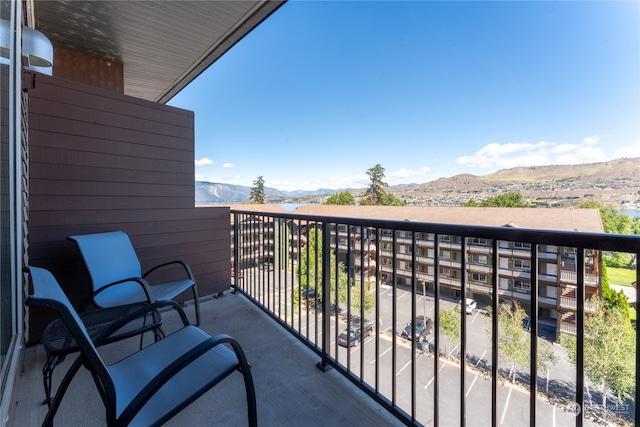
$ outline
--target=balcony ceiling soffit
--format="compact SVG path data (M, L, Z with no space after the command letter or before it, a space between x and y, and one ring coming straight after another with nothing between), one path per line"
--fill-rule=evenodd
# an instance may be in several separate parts
M255 27L284 3L279 1L93 1L64 1L40 0L35 2L36 28L47 36L54 46L123 62L125 93L140 98L165 103Z

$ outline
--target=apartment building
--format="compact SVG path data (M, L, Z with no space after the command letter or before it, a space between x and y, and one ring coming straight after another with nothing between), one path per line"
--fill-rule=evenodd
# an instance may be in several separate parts
M362 229L337 223L332 224L331 243L338 253L350 276L356 281L378 281L384 286L397 286L410 289L415 286L417 292L433 292L437 275L441 296L455 300L459 298L463 275L467 297L477 299L480 308L491 302L493 277L497 273L499 298L505 302L516 302L530 313L532 266L536 266L539 314L539 322L552 330L558 340L561 332L576 333L577 252L575 248L548 244L537 245L537 262L533 262L531 243L515 241L498 241L496 254L491 239L467 237L464 241L460 236L438 235L437 255L435 234L386 229ZM314 215L329 217L365 218L482 226L499 226L538 230L593 232L604 232L599 210L580 209L474 208L452 207L404 207L304 205L295 210L296 215ZM297 252L304 246L308 229L316 225L303 222L282 220L258 214L243 218L243 224L239 224L239 260L245 265L267 264L285 268L297 260ZM598 251L585 251L584 271L585 295L586 300L600 293L600 257ZM285 212L274 207L268 207L268 212ZM587 303L585 308L590 311L594 307ZM258 211L264 207L250 206ZM498 269L494 273L494 262Z

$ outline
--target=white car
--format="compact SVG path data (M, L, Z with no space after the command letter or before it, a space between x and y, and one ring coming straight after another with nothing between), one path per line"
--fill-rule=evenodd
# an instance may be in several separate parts
M466 314L473 314L473 312L477 307L477 303L475 300L468 298L466 298ZM461 304L461 302L458 303Z

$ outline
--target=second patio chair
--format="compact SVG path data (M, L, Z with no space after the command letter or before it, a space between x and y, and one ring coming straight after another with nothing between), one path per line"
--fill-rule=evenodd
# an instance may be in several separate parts
M93 290L90 300L98 307L111 307L145 301L152 302L156 300L170 300L187 290L192 289L194 301L196 320L196 325L200 325L200 314L197 287L194 277L188 264L181 260L172 261L155 266L143 274L139 260L128 235L121 231L71 236L67 238L76 244L83 258L91 278ZM160 282L150 280L150 275L162 268L166 268L177 264L184 272L185 277L175 280Z

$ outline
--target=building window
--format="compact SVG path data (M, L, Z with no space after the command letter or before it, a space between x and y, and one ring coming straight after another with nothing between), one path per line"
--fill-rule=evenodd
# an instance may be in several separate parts
M383 243L382 246L383 249L386 250L390 250L391 248L391 244L389 243Z
M447 259L445 260L451 259L451 251L447 250L441 250L440 253L440 257L443 259Z
M480 264L488 264L488 257L487 255L477 254L471 254L471 256L470 257L472 262Z
M514 247L517 248L527 249L531 249L531 243L525 242L514 242Z
M513 283L514 290L515 289L525 291L529 291L530 289L530 283L522 280L516 279L515 279Z
M392 263L391 259L385 257L385 259L384 257L382 261L383 263L383 264L387 265L391 265Z
M448 242L452 241L450 235L441 235L440 238L441 241L444 241Z
M441 276L443 276L452 277L452 273L450 268L442 267L440 267L439 271Z
M385 236L392 236L393 233L392 230L387 229L383 229L381 232L382 235Z
M515 259L514 258L513 263L514 268L524 270L530 270L531 266L531 264L530 260Z
M486 274L478 273L471 273L471 280L474 281L479 282L486 283L488 282Z
M488 239L484 238L472 238L471 241L472 244L483 245L488 245Z
M413 268L413 264L410 262L405 262L405 269L408 270L412 270Z

